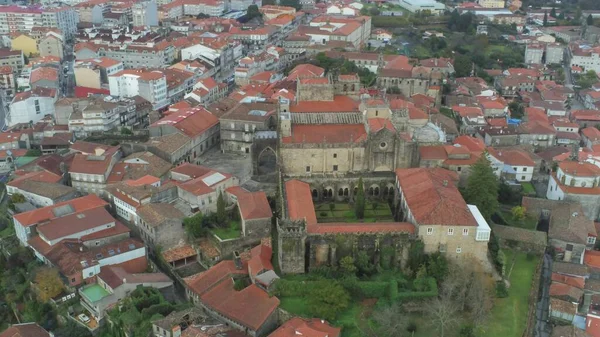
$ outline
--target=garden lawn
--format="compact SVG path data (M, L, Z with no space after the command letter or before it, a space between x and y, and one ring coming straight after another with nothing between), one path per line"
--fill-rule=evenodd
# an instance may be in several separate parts
M334 218L341 222L342 217L345 222L356 222L360 221L356 218L353 206L347 203L335 203L332 211L329 204L325 203L316 205L315 206L315 212L318 219L326 222L330 218ZM376 220L383 221L392 221L393 219L392 213L389 205L385 202L377 203L374 210L371 202L367 202L365 206L365 217L362 222L376 222Z
M307 317L307 318L311 316L311 312L307 301L305 298L295 297L280 297L280 307L288 312L298 316Z
M508 226L516 227L525 229L534 230L537 228L538 221L534 218L530 216L526 215L523 219L519 220L513 219L513 214L509 211L501 211L501 215Z
M529 293L531 288L533 276L539 259L538 257L529 260L525 253L505 251L507 264L506 267L506 272L510 274L509 280L511 285L509 289L509 297L505 298L497 298L485 328L485 336L496 336L517 337L522 335L525 328L528 316L529 298ZM515 259L515 263L511 270L513 259Z
M220 239L225 240L239 238L241 235L239 222L235 221L231 221L228 227L222 228L215 228L211 229L211 232L219 237Z
M532 194L533 195L537 194L535 189L531 183L522 183L521 185L523 193L523 194L528 195Z

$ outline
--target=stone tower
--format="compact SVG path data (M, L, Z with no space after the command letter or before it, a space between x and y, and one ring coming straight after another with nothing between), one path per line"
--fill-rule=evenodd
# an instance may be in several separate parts
M307 233L305 220L300 220L278 219L277 225L278 237L278 260L280 269L282 273L291 273L296 274L305 272L305 256Z

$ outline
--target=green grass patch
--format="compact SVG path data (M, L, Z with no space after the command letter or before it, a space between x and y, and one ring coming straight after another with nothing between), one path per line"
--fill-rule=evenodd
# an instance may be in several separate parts
M538 262L538 258L532 259L528 259L525 253L509 251L505 251L507 264L507 272L510 272L510 280L509 296L506 298L497 298L487 323L485 330L487 336L521 336L525 328L528 315L529 299L529 295L536 266ZM515 263L513 267L513 259Z
M4 238L10 236L14 234L14 229L9 223L8 227L1 231L0 232L0 238Z
M531 195L535 195L536 193L536 191L532 184L528 182L526 182L521 184L523 194Z
M512 213L509 211L501 211L499 213L507 226L515 227L532 230L536 230L538 221L533 217L526 215L523 219L517 220L519 219L514 219Z
M290 313L296 315L304 317L310 317L311 313L308 303L306 298L296 297L281 297L280 300L280 307Z
M317 217L321 221L326 221L333 218L350 223L361 221L355 217L354 206L348 203L334 203L334 207L332 211L329 203L323 203L321 204L315 205L315 210ZM393 220L392 212L389 206L386 202L379 202L375 203L375 209L373 209L373 203L367 202L365 206L365 217L362 221L364 222L389 221Z
M240 225L238 221L231 221L228 227L210 229L212 230L210 231L221 239L224 240L239 238L241 235L241 230Z

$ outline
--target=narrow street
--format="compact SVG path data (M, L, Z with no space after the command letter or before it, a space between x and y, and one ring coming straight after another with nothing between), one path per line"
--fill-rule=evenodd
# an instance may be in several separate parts
M534 336L537 337L550 337L551 326L548 322L549 314L549 290L551 282L552 266L552 259L549 254L545 254L544 257L540 280L540 297L537 304L535 329Z

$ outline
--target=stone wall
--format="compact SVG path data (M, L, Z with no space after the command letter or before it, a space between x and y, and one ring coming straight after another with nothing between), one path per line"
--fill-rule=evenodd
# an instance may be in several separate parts
M534 253L541 254L545 251L547 244L547 235L545 232L530 230L508 226L496 225L491 225L495 237L497 238L501 248L512 250L517 250L528 253Z
M261 243L261 238L256 236L247 236L234 239L222 240L214 235L212 235L211 239L215 244L218 248L221 254L221 259L227 259L228 256L232 256L234 251L241 251L252 248Z
M566 201L573 201L581 204L583 208L585 215L590 219L595 221L599 219L600 215L600 195L593 195L581 194L577 195L573 194L568 194L564 196Z

